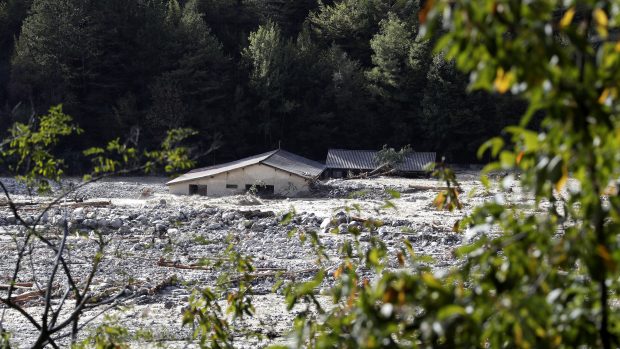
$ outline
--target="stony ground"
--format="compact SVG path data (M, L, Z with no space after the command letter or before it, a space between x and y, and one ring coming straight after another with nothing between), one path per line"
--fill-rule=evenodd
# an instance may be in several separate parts
M123 307L109 312L117 317L119 323L134 331L146 328L154 333L154 342L140 343L144 348L159 342L171 346L184 346L192 330L181 325L181 316L192 290L216 285L219 270L183 269L206 258L218 260L231 240L238 252L252 257L259 276L254 283L256 317L242 325L267 335L275 342L287 342L287 331L296 312L287 312L281 294L271 292L275 272L283 270L285 278L301 281L312 278L315 258L310 248L289 237L288 232L295 227L318 231L334 266L338 264L337 250L345 237L332 231L359 224L351 218L380 218L385 224L376 232L394 254L402 244L403 238L411 241L417 253L434 256L437 271L454 265L453 250L464 242L463 235L452 232L453 224L477 204L494 197L482 189L475 172L463 171L458 174L463 190L464 210L459 212L436 211L432 205L439 183L432 179L383 178L359 180L333 180L323 183L317 192L306 198L284 199L255 199L244 196L218 198L175 196L167 194L164 178L124 178L95 183L80 190L59 208L55 208L42 218L39 228L57 241L62 223L68 220L71 231L68 259L76 279L84 280L97 247L95 231L100 232L108 243L105 256L93 283L93 294L104 296L122 292L119 303ZM25 236L7 206L0 203L0 285L10 279L16 258L15 240ZM26 261L18 281L35 283L32 289L20 289L18 293L34 292L49 273L53 255L38 247ZM5 327L12 333L15 347L28 347L36 331L18 314L0 307ZM42 197L32 197L11 179L0 179L7 185L18 202L47 201ZM27 222L34 220L39 210L36 205L23 205L19 210ZM385 189L392 189L401 193L401 197L392 200L398 209L380 209L390 197ZM36 298L25 303L29 312L42 313L41 298ZM238 346L251 348L264 346L272 340L242 341ZM292 210L297 213L288 225L279 224L282 217ZM64 285L62 278L58 283L54 302L58 302ZM359 203L360 212L346 210ZM361 241L368 241L369 232L361 235ZM91 325L102 322L100 316ZM92 310L87 317L96 314Z

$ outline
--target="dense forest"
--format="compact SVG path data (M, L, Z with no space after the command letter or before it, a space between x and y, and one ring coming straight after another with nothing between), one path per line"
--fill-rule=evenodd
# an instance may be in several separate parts
M399 147L409 144L417 151L436 151L454 162L476 162L475 151L480 144L522 114L525 105L513 98L481 92L469 93L466 88L470 77L459 72L437 52L431 50L433 40L419 33L419 2L413 0L74 0L0 0L0 121L2 133L15 121L27 121L31 115L45 113L50 106L61 103L85 132L63 145L63 157L75 166L81 150L114 138L136 141L145 146L158 142L167 128L190 127L200 131L195 142L207 144L219 139L221 147L202 163L229 159L279 147L322 161L329 147L378 149L384 144Z

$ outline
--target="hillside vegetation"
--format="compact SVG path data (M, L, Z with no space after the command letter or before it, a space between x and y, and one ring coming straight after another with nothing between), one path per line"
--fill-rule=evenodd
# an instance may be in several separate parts
M419 2L407 0L345 0L341 1L297 0L1 0L0 5L0 124L9 125L15 121L27 121L32 115L46 112L50 106L63 103L65 112L72 115L88 136L74 137L62 147L63 156L82 166L77 159L80 150L115 138L139 140L143 146L152 146L169 128L190 127L200 131L195 143L221 142L220 149L202 162L210 164L273 149L279 146L317 160L324 160L328 148L380 149L385 143L397 148L410 144L416 151L437 151L456 162L476 161L475 152L480 144L517 118L524 110L524 104L515 99L482 92L467 93L468 77L456 70L454 65L432 50L434 38L419 38Z

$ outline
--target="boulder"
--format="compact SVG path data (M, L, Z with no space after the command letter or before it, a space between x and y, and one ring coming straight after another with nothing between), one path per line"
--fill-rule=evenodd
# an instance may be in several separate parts
M115 218L109 222L109 226L112 228L117 229L121 228L123 224L122 220L119 218Z
M97 222L93 219L86 219L82 221L82 225L89 228L93 229L97 228Z
M217 223L212 223L207 226L206 229L209 230L218 230L223 228L221 227L223 227L221 223L215 222Z

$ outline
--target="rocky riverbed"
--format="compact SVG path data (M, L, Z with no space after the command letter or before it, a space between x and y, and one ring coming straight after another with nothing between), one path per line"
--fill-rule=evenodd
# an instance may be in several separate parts
M147 347L158 341L172 347L184 346L191 334L191 328L181 326L181 317L193 289L216 286L220 270L196 267L205 259L217 260L231 242L241 254L252 257L257 277L253 284L255 317L235 325L265 334L267 339L239 342L239 347L255 348L274 342L285 342L295 311L287 312L280 292L272 292L276 272L282 272L283 279L301 281L312 279L316 258L311 248L288 236L293 228L317 231L334 268L338 263L337 252L347 235L338 233L360 225L360 221L371 217L382 221L383 225L374 233L385 242L390 252L395 255L405 239L409 240L418 254L431 255L434 259L432 267L438 271L455 265L453 250L464 243L464 235L452 232L454 224L480 202L493 199L494 195L483 190L475 172L461 171L458 176L463 189L464 210L454 212L438 211L431 205L440 183L432 179L379 178L375 179L326 181L312 197L289 199L259 199L242 196L217 198L177 196L168 195L164 178L124 178L95 183L78 191L42 217L38 229L46 232L51 241L59 241L62 226L67 221L70 229L67 259L77 280L85 280L97 249L99 233L107 244L101 265L93 280L93 294L103 297L120 292L119 307L110 311L130 332L148 328L153 334L152 342L140 344ZM17 255L16 244L25 234L6 205L0 206L0 284L8 282L12 274ZM17 294L36 291L49 274L54 256L39 245L25 262L17 281L33 284L32 289L20 289ZM0 307L4 327L12 333L15 347L28 347L34 339L36 330L17 313ZM17 182L2 178L16 201L31 204L48 200L44 197L31 197ZM23 219L33 223L41 209L36 205L24 205L19 208ZM36 314L43 312L41 296L24 303L29 312ZM386 189L398 191L402 196L391 200L397 208L381 208L390 197ZM53 303L60 299L65 280L59 279ZM287 224L281 224L282 218L294 209L295 214ZM371 232L363 231L359 239L364 242L369 240ZM101 323L103 317L97 317L88 327ZM85 318L95 315L96 311L88 311Z

